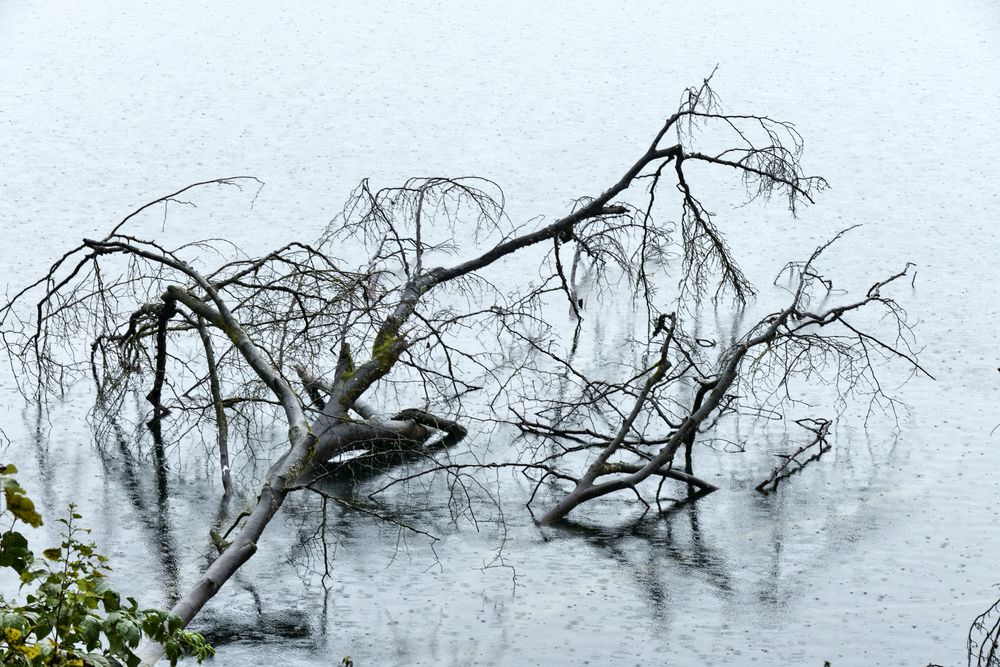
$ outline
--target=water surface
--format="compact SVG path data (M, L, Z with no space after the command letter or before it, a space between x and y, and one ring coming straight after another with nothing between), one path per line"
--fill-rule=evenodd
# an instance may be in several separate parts
M230 237L254 252L317 235L361 177L385 186L415 175L484 175L503 185L514 221L557 216L578 196L600 192L640 153L683 89L721 65L715 82L729 110L755 111L794 121L807 140L806 165L834 186L795 221L777 207L739 209L739 185L705 175L699 185L751 279L765 286L781 266L850 224L865 223L828 256L838 286L857 289L911 261L919 268L913 288L898 294L916 322L922 361L938 380L915 380L898 390L911 409L896 425L849 409L836 423L834 449L818 464L765 499L751 490L795 430L745 420L727 427L749 444L747 454L702 453L701 471L724 490L666 518L623 527L599 510L575 530L537 530L519 504L524 489L504 477L507 532L451 526L444 506L414 518L442 540L435 544L331 510L332 579L324 595L317 554L295 546L318 519L314 506L296 501L270 529L259 553L207 608L198 625L221 642L217 663L332 664L349 653L357 664L761 664L844 665L961 664L967 623L994 599L1000 536L996 519L1000 377L995 331L1000 167L995 162L1000 111L1000 11L991 3L741 3L739 9L695 3L591 4L563 12L523 1L487 9L457 2L399 3L390 10L340 3L306 10L264 3L133 2L75 6L29 1L0 4L0 265L5 283L16 289L81 237L102 233L131 208L192 181L252 173L268 183L251 210L244 199L206 196L196 213L172 215L165 235ZM148 440L98 451L86 422L87 392L79 388L41 420L25 409L7 370L0 378L0 424L45 515L53 518L72 498L113 560L118 584L148 604L159 604L193 581L208 552L206 533L220 492L206 444L189 441L168 450L169 471L157 475ZM781 293L763 290L758 310L780 303Z

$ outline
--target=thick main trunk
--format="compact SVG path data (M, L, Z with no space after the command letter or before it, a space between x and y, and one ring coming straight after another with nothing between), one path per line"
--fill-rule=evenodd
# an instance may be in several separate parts
M293 391L269 362L266 355L249 337L213 287L201 275L183 266L210 297L216 308L183 289L173 286L167 289L163 300L182 303L194 313L204 318L227 333L240 353L254 371L271 389L282 405L289 427L289 451L270 468L255 506L231 544L209 567L199 581L177 601L171 611L179 616L186 625L256 551L259 538L284 501L290 486L301 474L311 461L316 449L317 437L307 420ZM154 665L165 651L158 643L149 642L137 652L143 665Z
M455 442L465 435L465 429L455 423L416 411L404 411L392 419L372 423L347 421L343 415L336 419L337 403L331 400L330 409L320 416L305 433L298 433L287 454L272 466L261 494L239 533L225 550L209 567L197 583L180 598L171 610L187 625L243 564L256 552L258 540L290 492L300 488L311 467L338 455L360 450L376 454L409 444L415 445L426 441L432 432L430 428L446 432L443 441ZM163 656L163 647L150 642L138 653L143 665L151 666Z
M287 456L273 466L258 500L242 528L228 548L210 565L199 581L178 600L171 610L187 625L204 606L256 551L259 538L286 498L288 484L296 478L315 447L315 436L309 431L297 435ZM160 644L149 642L138 653L143 665L153 665L162 657L164 650Z

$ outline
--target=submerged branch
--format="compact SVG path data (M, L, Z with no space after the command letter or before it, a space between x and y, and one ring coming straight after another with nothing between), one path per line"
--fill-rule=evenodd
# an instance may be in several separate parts
M782 459L782 463L772 471L767 479L755 486L755 490L765 495L776 490L779 482L802 470L809 463L819 459L832 447L827 440L831 421L819 418L821 419L800 419L795 422L814 434L811 440L790 453L777 455ZM805 453L809 453L808 457L803 457Z

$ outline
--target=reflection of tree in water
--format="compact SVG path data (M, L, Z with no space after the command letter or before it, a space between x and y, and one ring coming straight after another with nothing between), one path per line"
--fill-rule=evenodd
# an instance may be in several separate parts
M593 552L607 557L616 564L618 572L629 575L634 581L636 589L642 592L658 627L667 630L684 607L672 592L682 583L686 586L692 581L701 582L715 597L730 602L736 593L731 574L732 568L725 553L712 544L711 536L702 531L698 502L678 502L655 518L648 515L635 522L622 523L615 526L597 526L567 519L562 526L568 536L585 541L594 548Z
M455 521L443 507L434 508L427 502L375 502L364 493L362 483L377 476L377 471L356 466L339 466L335 464L316 474L323 477L309 485L315 494L296 498L289 506L288 522L294 526L297 538L288 546L288 559L299 571L301 577L319 576L321 585L327 589L332 577L331 563L341 545L358 544L371 539L373 524L376 528L379 540L395 545L389 563L400 554L407 553L416 539L423 546L429 545L436 564L437 556L433 548L444 528ZM430 495L429 491L406 489L404 494L418 493Z
M54 503L56 497L55 490L55 467L52 463L49 448L49 425L47 421L48 416L45 407L39 404L31 407L32 418L28 419L26 410L25 421L30 423L31 442L36 462L41 490L40 498L44 504L45 516L62 516L65 512L66 507L56 507Z
M180 572L177 543L170 517L170 486L168 478L168 468L162 435L158 429L150 429L152 466L141 461L143 436L141 432L129 435L118 420L109 415L105 415L109 428L101 432L95 440L97 452L107 479L116 479L123 491L141 528L146 535L144 542L150 546L159 562L164 595L170 604L180 595ZM139 457L132 451L131 442L135 442ZM152 499L147 489L151 481L153 488Z
M403 569L415 567L422 575L431 570L444 571L436 548L438 537L456 529L456 523L475 533L477 542L483 542L482 571L507 567L502 558L508 525L479 508L478 525L463 515L455 515L441 497L435 486L400 485L397 494L378 503L367 496L368 483L378 484L383 470L369 468L358 461L350 465L332 464L324 469L328 474L310 487L322 493L297 496L286 502L285 525L295 532L283 548L288 562L307 586L319 583L323 588L324 609L314 626L313 643L317 646L325 642L339 646L345 641L344 628L336 626L338 617L350 609L352 618L360 613L367 619L364 624L380 628L378 655L399 665L417 657L432 659L447 664L467 664L471 654L467 642L453 642L455 617L443 607L435 614L406 607L397 610L381 605L352 609L352 602L340 597L344 590L335 563L347 563L354 567L390 568L398 561ZM517 644L510 639L509 617L506 610L507 592L492 600L484 590L482 611L493 620L488 621L496 634L476 636L475 654L497 660ZM405 579L396 593L409 595ZM419 640L414 633L415 614L419 616ZM511 588L516 574L511 574Z
M852 446L851 433L842 433L838 438L839 461L836 470L836 488L828 492L822 480L803 478L793 485L766 496L751 495L752 503L748 509L749 515L740 515L734 520L750 527L759 526L763 555L768 563L753 582L748 593L754 601L778 612L803 599L804 589L824 571L848 562L856 555L864 552L868 540L881 532L894 516L896 507L887 505L888 500L868 504L867 499L892 486L886 478L899 466L898 438L887 447L876 445L866 436L865 447ZM744 542L733 547L742 551L737 557L744 560L759 558ZM791 434L786 434L770 449L781 448ZM863 465L852 465L851 461L860 457L867 458ZM813 525L814 529L807 532L803 530L803 523ZM845 509L843 500L852 499L852 505ZM786 569L786 563L794 562L794 569Z
M847 511L811 489L807 480L767 496L758 496L749 485L733 501L735 509L743 506L750 514L731 515L719 505L680 500L661 513L649 512L639 520L607 526L567 520L560 524L560 532L548 539L582 539L595 548L593 552L612 560L616 571L628 576L642 593L659 628L668 628L695 596L712 598L721 602L720 613L725 617L743 615L747 606L782 611L804 599L804 588L833 563L842 563L865 550L865 543L880 532L893 515L893 508L861 501ZM888 446L862 447L859 456L872 456L872 460L857 466L858 478L843 481L851 487L846 496L866 498L887 487L886 475L898 467L896 442ZM760 529L765 536L749 549L743 536ZM817 520L816 534L802 532L802 521ZM794 552L794 571L785 567ZM810 550L809 558L802 558L802 548ZM848 437L842 439L845 450L850 448Z

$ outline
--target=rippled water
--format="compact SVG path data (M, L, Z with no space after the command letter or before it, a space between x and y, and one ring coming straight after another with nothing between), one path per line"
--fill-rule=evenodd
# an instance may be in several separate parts
M333 556L329 594L320 585L318 554L294 547L317 520L315 507L295 501L269 531L260 552L197 621L221 645L216 663L334 664L349 653L357 664L679 664L846 665L961 664L967 623L994 599L1000 538L997 522L1000 359L995 332L1000 168L995 160L1000 119L1000 12L993 3L791 2L602 4L562 11L523 1L483 8L457 2L399 3L389 10L340 3L306 9L267 3L101 3L100 7L26 1L0 3L0 281L17 288L81 236L99 234L134 206L192 181L250 172L268 182L251 211L239 197L200 200L197 215L171 216L169 235L232 237L253 251L316 235L362 176L385 186L419 174L484 174L503 184L514 220L563 213L575 197L603 189L644 146L683 88L721 65L715 82L727 106L795 121L807 140L806 167L829 178L834 188L793 222L776 208L735 208L734 184L715 179L699 184L751 278L765 286L777 270L849 224L865 223L829 256L837 286L858 287L914 261L919 268L913 288L898 295L918 324L923 363L938 380L915 380L898 390L911 409L895 429L850 410L836 423L834 448L824 460L765 499L751 489L794 434L746 420L729 428L749 445L747 454L701 453L700 471L724 489L663 519L619 528L598 510L576 530L537 530L519 504L525 489L503 477L507 534L490 523L454 531L443 506L414 518L442 540L434 544L330 510ZM87 393L77 389L44 419L25 409L7 370L0 377L0 423L46 516L54 516L72 498L117 566L117 583L150 605L174 596L203 567L219 489L201 442L170 449L168 474L157 476L145 440L119 451L96 451L86 421ZM765 289L757 309L769 309L782 297Z

